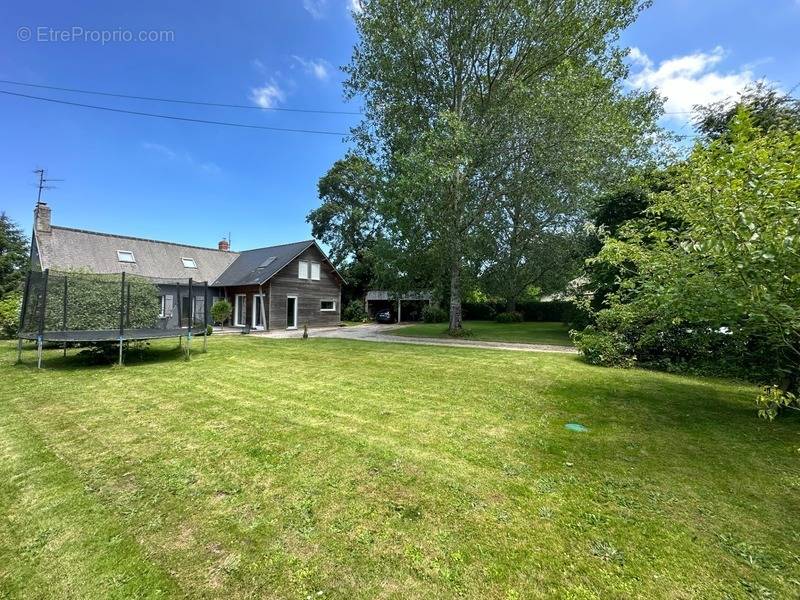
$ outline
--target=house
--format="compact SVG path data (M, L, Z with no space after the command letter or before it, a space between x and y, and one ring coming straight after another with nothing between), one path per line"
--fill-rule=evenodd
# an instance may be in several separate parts
M56 226L51 224L51 208L42 202L35 209L31 253L32 268L59 271L85 271L102 274L125 273L147 278L159 287L161 298L161 316L174 327L180 315L185 323L190 311L187 281L208 282L208 302L226 298L234 308L230 324L237 327L265 330L293 329L306 324L310 327L339 325L342 278L314 239L238 252L231 251L227 240L220 241L216 249ZM204 295L194 292L195 303L207 302Z

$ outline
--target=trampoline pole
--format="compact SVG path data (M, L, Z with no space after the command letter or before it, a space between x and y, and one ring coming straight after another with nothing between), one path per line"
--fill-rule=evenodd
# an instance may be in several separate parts
M38 355L38 368L42 369L42 344L45 321L45 317L47 302L48 283L49 273L49 269L45 269L44 274L44 281L42 297L41 311L39 317Z
M37 356L38 354L37 368L40 369L42 368L42 347L43 345L41 336L39 336L37 340Z
M123 365L123 347L125 308L125 293L126 289L125 280L125 272L123 270L121 280L120 312L119 321L119 365Z
M188 313L186 355L186 360L190 360L190 349L192 337L192 330L194 323L194 309L193 286L192 278L189 278L188 285L188 299L189 309Z
M203 348L204 354L207 350L207 343L208 321L208 306L209 302L208 291L208 282L206 281L204 285L204 303L203 301L204 318Z
M64 285L63 308L63 314L62 331L65 331L67 328L67 308L68 310L67 301L67 288L68 284L67 277L65 274L64 279ZM65 340L63 347L63 356L66 357L67 351L67 343Z
M26 275L26 280L23 299L21 305L18 334L21 335L24 330L25 332L25 318L29 299L31 275L31 270L29 269ZM22 339L20 336L18 346L18 354L17 363L21 363L22 347Z

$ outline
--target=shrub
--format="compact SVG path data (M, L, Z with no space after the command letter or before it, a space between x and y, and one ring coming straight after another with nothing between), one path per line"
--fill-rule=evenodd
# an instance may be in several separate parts
M571 331L570 334L577 348L583 355L584 360L590 364L611 367L630 367L634 365L636 360L632 353L632 348L623 336L615 332L599 331L590 326L581 332Z
M213 322L222 324L231 317L232 310L232 305L226 300L222 299L217 301L212 305L211 311L211 315Z
M0 301L0 337L5 338L15 337L18 331L20 310L21 306L21 295L13 291Z
M364 308L363 303L358 300L354 299L347 304L342 314L343 319L347 321L362 322L368 320L368 316Z
M796 410L800 410L800 398L791 392L782 390L773 384L772 386L764 386L761 393L756 400L759 417L774 420L776 416L786 408Z
M436 323L447 322L449 318L449 313L440 307L429 305L424 307L422 313L423 321L427 323Z
M208 336L212 335L213 331L213 329L212 325L208 324L206 328L206 335Z
M503 312L496 315L495 320L499 323L517 323L523 321L523 315L519 312L514 311L512 312Z

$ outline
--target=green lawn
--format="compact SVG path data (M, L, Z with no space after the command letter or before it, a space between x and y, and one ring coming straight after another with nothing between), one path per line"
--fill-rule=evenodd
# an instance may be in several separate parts
M762 422L754 415L752 387L636 370L607 370L582 364L576 356L314 339L306 341L211 336L208 351L184 363L173 346L161 341L144 359L122 367L81 367L48 351L45 370L36 372L31 351L22 366L13 366L13 345L0 343L0 597L53 598L209 597L230 598L531 598L727 598L800 596L800 420ZM587 434L564 429L571 420L591 428Z
M469 333L466 339L503 342L560 345L572 345L568 333L570 328L559 322L528 322L503 324L492 321L464 321L464 327ZM448 338L448 325L439 323L421 323L400 327L390 332L395 335L418 337L429 337Z

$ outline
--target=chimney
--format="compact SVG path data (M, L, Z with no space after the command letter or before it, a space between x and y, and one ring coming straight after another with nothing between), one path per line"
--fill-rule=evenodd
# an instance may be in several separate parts
M218 249L221 251L229 251L230 247L228 240L224 239L218 242ZM48 214L49 216L49 211Z
M41 202L36 205L34 213L34 223L36 231L44 233L51 233L51 209L46 203Z

